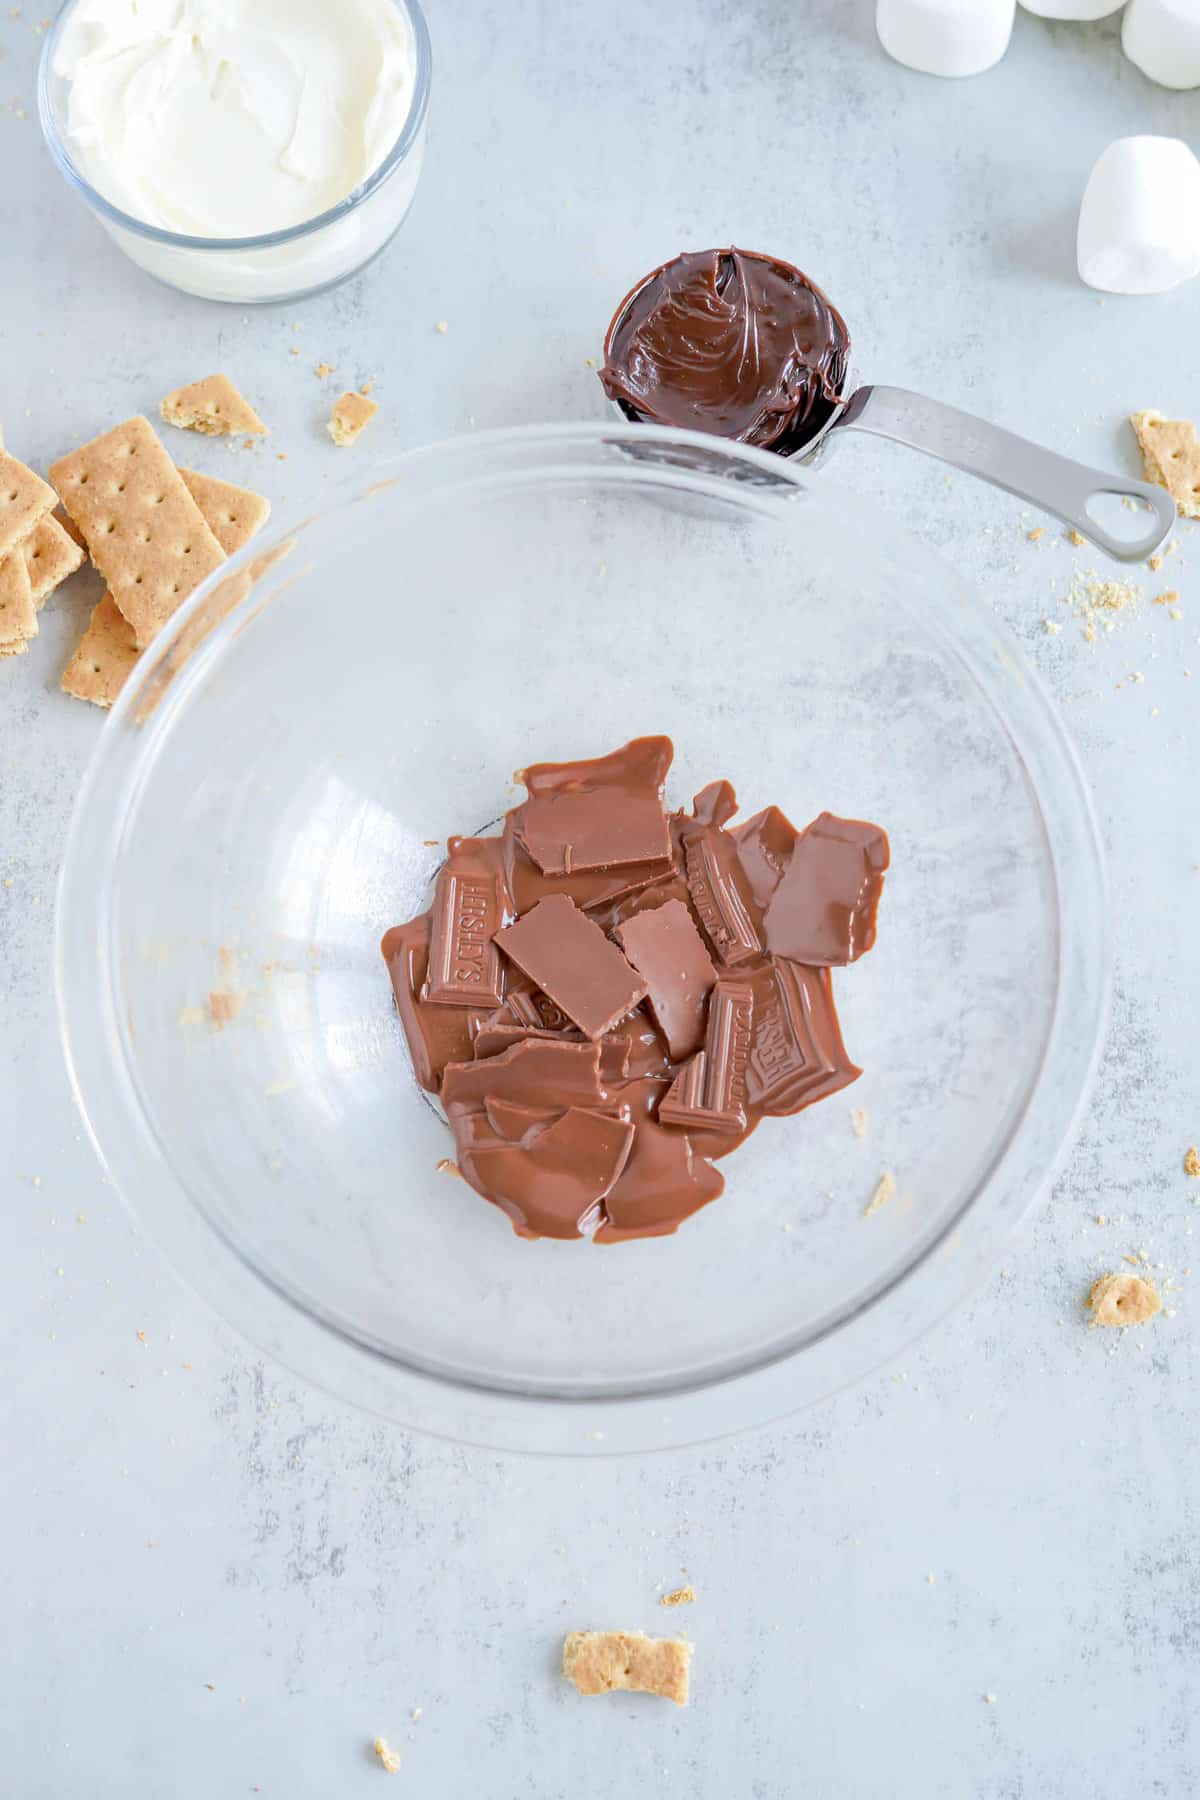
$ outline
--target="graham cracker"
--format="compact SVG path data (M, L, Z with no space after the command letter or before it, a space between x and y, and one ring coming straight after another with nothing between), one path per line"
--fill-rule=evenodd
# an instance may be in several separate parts
M0 642L0 658L7 657L12 657L26 653L29 647L29 640L22 638Z
M110 593L106 593L93 610L87 630L62 675L60 686L64 693L104 708L111 708L138 656L133 629L117 607Z
M605 1632L571 1632L564 1641L563 1672L582 1695L590 1696L618 1690L642 1691L672 1700L682 1707L689 1702L689 1668L694 1646L681 1639L651 1639L643 1633Z
M226 556L232 556L260 530L270 516L271 506L265 497L232 483L181 467L179 473Z
M33 471L16 458L0 449L0 558L4 557L25 537L40 518L51 510L57 500L52 488Z
M1200 446L1195 425L1190 422L1169 420L1156 410L1151 409L1132 414L1130 420L1142 455L1144 479L1166 488L1184 516L1200 519Z
M46 513L36 524L20 545L27 566L35 608L40 609L47 597L86 560L84 550L52 513Z
M115 602L133 627L138 647L145 647L189 594L226 559L223 550L147 419L138 415L56 462L49 473L67 509L85 535L92 560L106 580Z
M61 678L63 692L106 708L111 706L139 655L132 627L117 607L110 592L105 594L93 611L89 626ZM232 555L257 532L270 514L270 504L264 497L230 483L181 468L179 472L209 526L227 554Z
M265 435L268 429L255 410L226 375L218 373L173 391L162 400L160 409L163 420L182 429L192 430L207 435Z
M336 445L343 447L353 444L378 410L378 404L360 393L348 391L339 398L334 406L327 428Z
M19 546L0 561L0 642L8 645L27 640L37 634L38 626L26 560ZM10 649L8 654L21 654L19 650Z

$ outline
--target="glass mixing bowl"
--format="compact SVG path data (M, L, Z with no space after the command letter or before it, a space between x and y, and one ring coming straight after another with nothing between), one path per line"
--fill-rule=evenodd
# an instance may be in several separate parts
M74 814L59 897L58 980L63 1033L80 1103L116 1184L183 1273L251 1340L313 1380L404 1425L485 1445L587 1453L660 1448L767 1421L833 1390L906 1345L991 1268L1015 1221L1044 1188L1076 1118L1098 1043L1106 989L1106 904L1098 838L1080 770L1050 703L1007 634L942 563L865 502L772 456L676 431L603 424L482 434L406 456L274 542L253 547L193 598L138 666L107 723ZM672 805L718 775L733 779L746 812L775 801L800 823L824 809L884 823L893 849L874 952L834 978L848 1050L866 1072L857 1086L791 1119L769 1120L728 1163L726 1194L668 1238L609 1246L519 1241L502 1215L437 1164L453 1152L448 1130L414 1082L378 944L383 930L424 907L447 834L484 828L519 797L510 773L537 759L589 756L657 731L675 738ZM883 1171L897 1176L895 1199L863 1216ZM851 1130L851 1106L870 1115L864 1138Z

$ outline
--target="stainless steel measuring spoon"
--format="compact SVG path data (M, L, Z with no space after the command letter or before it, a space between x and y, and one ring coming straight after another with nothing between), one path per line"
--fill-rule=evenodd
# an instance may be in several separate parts
M1122 563L1144 560L1157 550L1177 521L1176 504L1162 487L1088 467L953 407L895 387L850 385L850 334L838 310L806 274L781 259L732 248L682 253L641 280L619 305L606 334L601 383L624 417L707 430L761 446L808 467L849 431L859 431L915 449L1036 505ZM1132 535L1116 535L1093 516L1088 505L1105 496L1144 504L1152 518ZM644 392L652 397L649 411L637 405Z
M1140 480L1111 475L1046 449L1018 435L945 404L903 389L885 386L862 386L853 391L794 457L806 466L827 453L845 431L858 431L918 450L1029 502L1074 529L1117 561L1143 561L1159 549L1178 519L1174 501L1163 488ZM1088 501L1100 496L1134 499L1149 506L1153 519L1135 538L1118 537L1105 529L1088 513Z

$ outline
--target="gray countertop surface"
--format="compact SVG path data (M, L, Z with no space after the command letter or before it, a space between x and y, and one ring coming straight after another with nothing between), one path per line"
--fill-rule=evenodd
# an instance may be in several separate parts
M1088 771L1110 859L1116 956L1114 1012L1093 1101L1063 1174L990 1284L893 1368L772 1431L653 1459L572 1464L461 1451L358 1416L262 1359L203 1305L134 1225L95 1159L66 1083L51 990L55 882L72 802L103 718L58 693L57 678L97 590L83 575L49 603L32 653L0 671L0 1173L6 1246L0 1283L5 1378L0 1476L0 1791L16 1800L346 1796L384 1791L369 1741L382 1732L404 1758L395 1793L557 1800L639 1793L717 1800L1185 1795L1200 1791L1197 1343L1190 1271L1200 1188L1181 1167L1199 1136L1200 528L1189 524L1140 615L1097 644L1044 628L1076 568L1116 571L1003 496L901 451L858 443L843 451L836 479L861 485L957 566L975 599L1007 620L1062 706ZM288 459L238 460L199 441L189 461L260 482L283 517L315 506L346 471L320 428L330 403L312 365L374 382L381 409L360 459L493 425L605 416L590 359L613 304L638 274L678 248L731 240L791 257L821 280L852 324L862 374L941 396L1083 458L1135 473L1131 409L1200 416L1200 286L1151 300L1101 300L1074 277L1074 213L1092 160L1118 134L1200 134L1200 100L1152 87L1120 54L1117 25L1057 26L1020 12L1007 61L976 81L943 84L897 67L877 47L868 0L430 1L436 68L427 163L411 218L382 260L335 292L289 308L223 309L158 288L128 265L61 183L40 144L33 93L40 4L0 22L0 414L10 446L37 466L210 368L227 368L261 404ZM668 1629L683 1622L698 1647L691 1709L630 1698L583 1704L555 1672L562 1631L585 1622ZM1088 1333L1081 1301L1096 1273L1142 1251L1170 1289L1167 1315L1139 1334ZM699 1598L686 1614L660 1612L657 1592L689 1579ZM1179 588L1181 619L1148 603L1166 585Z

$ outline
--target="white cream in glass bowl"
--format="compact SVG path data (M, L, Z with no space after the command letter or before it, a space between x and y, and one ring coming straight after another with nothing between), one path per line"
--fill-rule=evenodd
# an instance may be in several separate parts
M411 206L421 166L431 70L429 37L417 0L68 0L44 46L38 101L45 140L60 170L129 257L150 274L188 293L241 304L295 299L336 283L363 266L386 245Z

